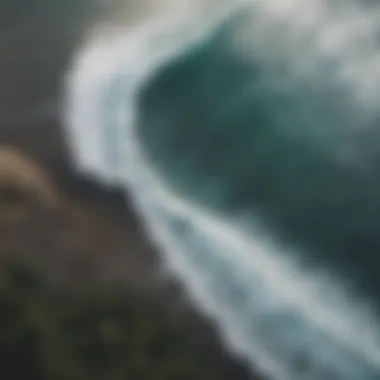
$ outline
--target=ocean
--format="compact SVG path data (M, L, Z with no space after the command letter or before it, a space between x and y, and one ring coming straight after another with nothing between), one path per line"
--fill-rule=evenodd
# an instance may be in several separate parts
M380 378L379 290L380 196L378 138L380 66L379 42L380 8L372 2L305 0L231 1L194 1L165 2L138 22L104 22L94 28L78 51L67 74L65 86L65 124L73 161L79 170L110 186L123 186L162 257L169 275L180 279L197 308L215 320L225 345L273 380L371 380Z

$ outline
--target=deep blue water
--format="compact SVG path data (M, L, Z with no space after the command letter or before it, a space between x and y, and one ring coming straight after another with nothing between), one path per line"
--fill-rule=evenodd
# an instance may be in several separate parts
M204 16L191 20L191 15L178 11L133 29L100 30L80 51L67 81L67 125L75 159L79 168L110 184L123 184L133 200L152 239L160 249L169 271L182 280L194 302L202 311L216 318L225 343L274 380L371 380L380 378L379 302L380 194L378 140L380 65L377 38L380 12L374 4L339 3L327 5L322 1L270 0L266 3L251 1L243 5L231 1L232 10L219 14L216 6L212 18Z

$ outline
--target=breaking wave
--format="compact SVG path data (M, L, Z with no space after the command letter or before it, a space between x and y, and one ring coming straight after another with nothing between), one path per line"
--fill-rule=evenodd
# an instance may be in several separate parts
M379 154L377 146L379 111L380 56L377 39L380 11L375 4L359 5L353 2L313 0L246 1L209 2L206 8L199 2L182 1L178 7L169 7L147 19L124 27L107 25L96 29L79 51L67 78L66 107L66 125L75 163L81 171L89 173L107 184L124 186L171 272L182 280L197 307L217 321L226 345L250 362L254 368L276 380L370 380L380 378L380 341L378 311L379 292L380 212Z

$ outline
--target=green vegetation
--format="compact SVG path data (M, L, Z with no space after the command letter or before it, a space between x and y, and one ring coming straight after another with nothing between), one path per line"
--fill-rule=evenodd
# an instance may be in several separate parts
M107 271L107 260L112 260L112 255L104 252L105 242L110 240L96 231L106 230L106 224L98 224L94 218L90 220L98 227L93 234L85 235L79 230L81 239L72 238L77 226L69 208L51 210L40 202L28 189L3 181L0 185L0 380L13 380L245 380L249 379L245 368L226 354L220 346L214 333L207 323L181 301L180 290L173 282L156 294L136 290L140 282L104 280L102 270ZM128 245L122 245L120 252L114 250L113 255L128 254ZM94 239L100 247L98 251L92 250L95 244L87 245L88 239ZM146 263L133 267L136 272L153 263ZM127 266L125 276L129 276ZM135 249L131 242L130 250ZM82 211L79 205L76 211Z
M194 348L185 329L178 324L169 323L158 303L144 295L121 294L114 291L71 294L59 294L46 285L40 276L30 269L19 265L11 265L2 281L0 295L0 370L3 379L48 380L94 380L98 379L115 380L123 379L140 380L201 380L226 379L222 363L211 364L210 355Z

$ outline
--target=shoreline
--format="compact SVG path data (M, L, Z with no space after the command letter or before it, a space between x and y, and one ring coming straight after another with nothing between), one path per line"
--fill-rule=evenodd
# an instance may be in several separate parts
M210 354L225 371L224 380L256 379L250 372L247 365L221 346L218 330L213 321L200 313L189 302L177 279L160 277L161 262L157 251L150 243L125 194L119 189L107 189L91 179L80 176L73 170L63 136L59 114L54 102L50 102L47 110L35 109L34 104L46 104L45 99L56 99L62 76L78 37L83 34L86 5L81 8L81 12L67 29L62 31L62 20L55 24L59 15L53 4L47 6L43 1L39 1L39 6L30 20L24 11L13 11L13 20L0 29L0 81L2 85L0 93L0 148L9 147L28 157L46 172L49 180L57 191L62 202L61 210L52 210L31 198L26 190L13 185L9 186L0 176L0 186L10 189L15 201L27 205L26 216L16 223L5 223L0 226L0 233L5 238L1 240L2 262L6 262L9 258L4 256L11 252L21 259L36 265L43 274L47 274L53 287L57 285L66 291L83 287L84 292L90 290L94 282L105 287L136 289L136 295L143 288L166 309L167 317L189 329L189 337ZM0 8L0 13L4 12L5 2ZM52 13L51 20L45 17Z

